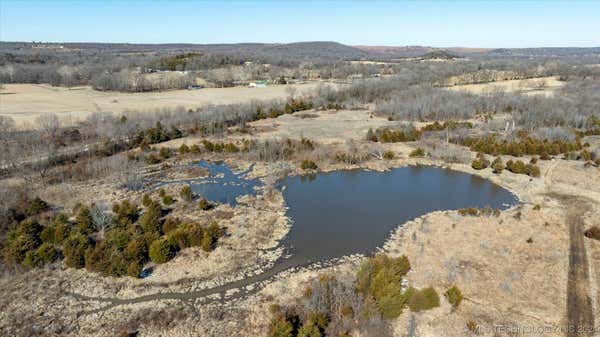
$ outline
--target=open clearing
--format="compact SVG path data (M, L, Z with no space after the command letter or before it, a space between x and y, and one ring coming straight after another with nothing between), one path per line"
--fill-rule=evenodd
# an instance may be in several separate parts
M298 139L303 137L321 142L326 144L330 143L341 142L348 140L362 140L369 129L393 125L393 123L384 118L375 116L370 112L366 110L343 110L339 111L323 111L307 113L298 113L291 115L285 115L281 116L276 119L263 119L249 124L258 131L257 138L267 139L274 138L283 139L287 138Z
M557 77L541 77L537 78L498 81L485 83L457 85L449 87L448 90L459 91L464 91L477 94L482 94L500 92L515 93L519 93L527 95L542 95L547 97L553 95L554 91L563 86L567 82L559 81Z
M92 112L105 111L117 113L129 111L154 111L165 108L173 108L178 107L193 108L213 104L231 104L247 102L254 100L266 100L284 98L289 96L289 88L294 88L298 94L313 89L321 82L290 85L272 85L261 88L238 87L226 88L207 88L195 90L176 90L160 92L129 93L96 91L89 87L76 87L72 88L58 87L42 84L6 84L0 91L0 115L12 117L19 126L26 128L31 125L37 116L44 113L54 113L67 123L73 123L84 118Z

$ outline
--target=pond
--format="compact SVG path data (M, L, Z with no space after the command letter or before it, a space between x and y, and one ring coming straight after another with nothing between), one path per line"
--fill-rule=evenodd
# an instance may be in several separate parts
M190 180L190 186L195 195L200 195L211 201L230 204L231 206L235 206L237 197L244 195L256 195L256 188L262 185L258 179L248 179L247 174L252 170L252 166L247 170L240 173L234 173L224 162L212 162L202 161L198 163L199 167L207 169L210 173L209 178Z
M465 173L429 166L411 166L380 172L357 170L336 171L328 173L321 173L311 176L295 176L286 178L280 183L284 187L283 194L289 208L286 214L293 220L293 226L282 244L289 248L291 265L300 265L320 260L325 260L356 253L371 254L389 238L391 232L401 224L419 216L433 211L488 206L500 209L505 209L517 203L517 198L510 192L483 178Z
M91 310L94 312L119 305L138 303L160 299L172 299L189 300L238 289L237 298L260 288L260 284L281 272L290 268L306 266L314 262L326 261L352 254L372 254L389 238L392 231L405 222L432 211L487 206L499 209L505 209L519 202L516 196L492 182L476 176L446 169L426 166L413 166L394 169L384 172L357 170L347 170L304 176L293 176L285 178L279 182L288 207L287 214L293 222L291 230L281 243L286 250L286 257L279 259L273 267L259 274L213 288L187 292L168 292L152 294L130 299L110 299L111 304L101 309ZM210 177L187 180L194 191L213 201L235 204L235 197L245 194L255 194L260 181L246 179L247 171L236 175L223 163L200 162L199 166L210 169Z
M313 262L331 259L353 254L370 254L383 245L394 229L405 222L432 211L488 206L499 209L505 209L519 202L514 194L483 178L466 173L430 166L409 166L382 172L359 170L347 170L287 177L278 182L288 207L287 215L293 222L292 228L282 243L289 257L279 263L278 269L305 265ZM258 180L247 179L247 173L252 169L236 174L223 163L214 163L203 161L197 165L210 171L209 177L187 180L195 194L205 196L208 200L235 205L236 197L247 194L254 195L261 184Z
M252 165L248 170L238 173L233 172L224 162L211 162L202 160L193 166L208 170L209 175L206 177L187 179L181 179L159 182L152 185L150 189L157 189L170 184L188 183L191 188L194 195L205 198L211 201L235 206L237 197L245 195L256 195L257 188L263 184L257 179L250 179L246 176L252 169Z

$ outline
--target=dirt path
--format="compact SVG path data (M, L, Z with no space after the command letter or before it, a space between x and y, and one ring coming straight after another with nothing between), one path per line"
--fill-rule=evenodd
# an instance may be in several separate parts
M591 209L590 201L581 197L554 193L548 195L559 200L567 207L566 220L569 232L569 262L567 292L567 308L566 337L593 336L594 318L591 291L590 264L586 250L584 231L584 226L583 215Z

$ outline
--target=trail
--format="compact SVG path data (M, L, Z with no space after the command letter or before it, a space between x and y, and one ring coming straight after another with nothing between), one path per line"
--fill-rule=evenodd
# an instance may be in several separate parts
M569 235L569 260L567 290L567 323L566 336L570 337L593 336L594 316L591 289L590 266L585 244L583 215L591 209L590 200L582 197L555 193L550 193L549 196L558 199L567 207L566 214L566 223L568 227Z
M273 279L283 272L298 268L309 267L315 264L309 263L302 265L298 264L297 261L286 259L277 263L270 269L257 275L252 276L210 288L193 291L155 293L147 295L126 299L114 297L101 297L87 296L70 292L66 294L78 300L84 301L99 302L104 303L99 307L94 309L82 311L78 314L87 315L102 312L119 306L143 303L152 301L167 300L178 300L185 304L193 305L196 300L202 300L209 302L221 301L225 300L225 294L229 291L235 289L239 291L226 299L242 298L258 291L269 281ZM334 260L317 262L321 267L331 265L336 261ZM218 298L209 297L209 296L219 294Z

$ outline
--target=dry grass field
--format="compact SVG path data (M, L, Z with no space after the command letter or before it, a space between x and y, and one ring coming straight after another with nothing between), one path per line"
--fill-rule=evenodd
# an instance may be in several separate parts
M159 109L180 107L191 108L213 104L232 104L260 100L286 98L289 94L290 87L295 89L297 94L314 89L319 84L314 82L305 84L289 85L271 85L261 88L238 87L228 88L207 88L195 90L176 90L160 92L129 93L96 91L89 87L55 87L43 84L6 84L0 91L0 115L13 118L17 124L23 128L27 128L31 126L37 116L44 113L56 113L65 123L73 123L84 118L91 112L106 111L117 113L129 111L155 111Z
M498 92L517 93L528 95L535 95L552 96L555 90L563 86L566 82L559 81L557 77L542 77L537 78L518 80L507 80L484 83L457 85L449 87L449 90L458 91L464 91L477 94L482 94Z

